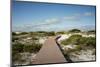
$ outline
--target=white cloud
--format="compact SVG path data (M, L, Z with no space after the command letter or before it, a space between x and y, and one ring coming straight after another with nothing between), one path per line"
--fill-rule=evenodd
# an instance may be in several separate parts
M28 24L20 25L16 26L18 25L13 26L12 30L13 28L13 31L24 31L37 30L44 30L44 29L48 30L52 29L48 26L60 23L64 21L80 21L78 20L83 19L81 18L86 16L86 17L90 16L88 17L92 16L96 15L95 14L91 12L86 12L84 13L78 13L71 15L60 18L56 18L46 19L42 21L35 24L34 23L32 24Z
M13 31L24 31L37 30L41 30L45 29L48 30L49 29L48 25L49 26L53 24L57 23L61 20L54 18L50 19L47 19L43 21L39 22L35 24L25 24L18 26L20 25L15 26L17 25L13 26Z
M67 20L73 20L78 18L75 16L67 16L63 18Z
M46 23L50 23L50 24L59 22L59 19L55 18L51 18L53 19L46 19L45 21Z
M51 19L47 19L43 21L39 22L35 24L30 24L24 25L22 26L29 27L37 27L49 25L56 23L60 22L59 21L59 19L53 19L55 18Z
M61 20L54 18L52 19L47 19L41 22L41 23L36 24L32 25L35 27L40 26L45 26L57 23Z
M69 21L76 21L80 19L80 15L74 15L70 16L67 16L63 17L64 20Z
M79 21L79 20L83 18L81 17L88 17L96 15L95 14L91 12L87 12L83 13L78 13L68 16L66 16L62 19L66 20L71 21L75 20L73 21L77 20Z
M94 13L90 12L86 12L85 14L84 12L84 16L94 16Z

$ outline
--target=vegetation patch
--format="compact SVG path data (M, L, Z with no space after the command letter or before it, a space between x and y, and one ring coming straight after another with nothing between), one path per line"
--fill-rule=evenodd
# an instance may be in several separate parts
M95 47L96 43L95 39L96 41L95 37L83 37L80 35L73 35L69 37L69 38L62 41L61 44L66 45L72 44L75 45L82 45L80 46L84 45L87 46L91 46L95 48L96 46Z
M35 44L31 45L19 44L20 43L12 45L13 49L12 50L12 57L13 55L12 59L15 63L17 60L19 62L23 61L21 60L22 56L19 54L22 53L27 52L31 54L32 53L37 53L40 49L42 45L40 44Z
M66 45L73 44L77 45L80 38L81 40L82 36L80 35L73 35L69 37L69 38L62 41L61 44Z
M78 33L82 31L78 29L71 29L73 30L69 30L69 32L74 33Z

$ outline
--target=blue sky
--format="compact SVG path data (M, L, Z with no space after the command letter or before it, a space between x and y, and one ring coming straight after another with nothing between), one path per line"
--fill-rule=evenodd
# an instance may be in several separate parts
M79 28L83 26L95 26L95 6L88 6L74 5L54 4L45 3L41 3L33 2L34 3L27 2L13 1L12 8L12 31L58 31L67 30L73 28Z

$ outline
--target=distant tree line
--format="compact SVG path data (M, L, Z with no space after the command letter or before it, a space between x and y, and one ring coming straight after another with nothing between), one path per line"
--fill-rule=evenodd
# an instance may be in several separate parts
M71 29L73 30L69 30L69 32L76 33L81 32L81 30L77 29Z

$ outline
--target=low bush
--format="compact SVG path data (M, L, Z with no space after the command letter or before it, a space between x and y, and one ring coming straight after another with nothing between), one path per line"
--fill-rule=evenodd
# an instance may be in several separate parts
M61 43L64 45L72 44L76 44L77 46L79 39L83 36L79 35L73 35L71 36L67 39L62 41Z
M21 63L19 62L26 61L21 59L23 57L19 54L22 53L26 52L31 53L37 53L40 49L42 45L40 44L27 45L22 44L19 43L12 45L12 60L15 64L15 62Z
M35 53L39 51L42 45L40 44L27 45L21 44L16 44L11 47L13 47L12 51L17 53L28 52L33 53L31 52Z
M61 44L66 45L73 44L74 45L87 46L87 47L90 46L96 48L96 41L95 37L83 37L80 35L73 35L67 39L62 41ZM78 46L77 48L81 49L82 48Z
M81 30L77 29L73 29L68 32L76 33L81 32Z

